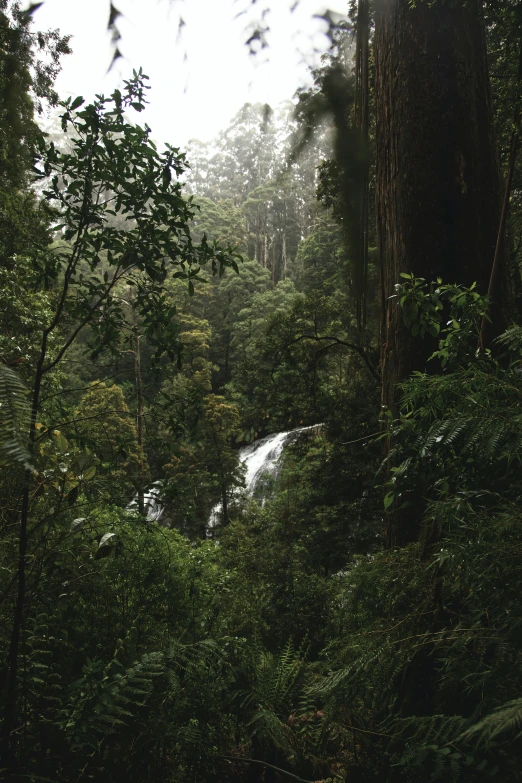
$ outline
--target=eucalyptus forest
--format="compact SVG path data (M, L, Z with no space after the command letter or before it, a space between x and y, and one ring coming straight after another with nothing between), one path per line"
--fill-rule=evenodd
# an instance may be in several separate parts
M518 0L351 0L308 87L275 106L247 102L211 142L156 139L140 116L148 102L149 79L139 66L112 94L62 99L54 83L74 44L66 30L39 32L31 15L17 0L0 0L0 776L8 782L171 783L394 783L522 781L522 162L518 153L521 115L522 5ZM43 131L42 119L50 110L57 120ZM111 3L109 26L114 30L119 14Z

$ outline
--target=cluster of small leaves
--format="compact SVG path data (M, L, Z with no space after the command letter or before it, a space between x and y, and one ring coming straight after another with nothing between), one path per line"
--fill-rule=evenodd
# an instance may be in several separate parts
M468 359L479 338L482 319L487 313L488 299L477 292L475 283L469 287L456 284L443 284L441 279L428 284L425 279L416 277L409 273L400 273L403 281L395 285L395 295L401 308L405 324L411 330L413 335L423 337L427 335L438 339L438 349L432 354L431 359L438 359L443 367Z

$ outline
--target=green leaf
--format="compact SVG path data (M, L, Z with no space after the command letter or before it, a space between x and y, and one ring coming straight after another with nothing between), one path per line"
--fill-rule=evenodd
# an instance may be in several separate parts
M73 505L76 501L78 497L79 493L79 488L78 484L75 484L71 490L69 492L67 496L67 501L69 505Z
M393 503L395 498L395 493L392 491L388 493L387 494L384 499L384 507L386 511Z
M61 453L67 452L69 448L69 444L66 438L59 432L55 430L55 436L54 441Z
M28 445L27 428L29 413L27 402L27 389L15 371L4 365L0 364L0 458L5 458L22 464L28 469L33 470L30 461L31 457Z
M100 540L98 547L98 549L101 549L105 547L110 546L114 543L112 540L116 535L114 532L108 532L110 533L105 533Z
M70 107L71 110L74 110L78 108L85 102L83 96L79 96L75 98Z
M92 479L96 474L96 466L91 466L85 470L81 476L81 477L84 481L88 481Z
M73 533L79 532L84 526L85 523L87 519L82 517L83 518L78 518L76 519L71 523L70 532Z

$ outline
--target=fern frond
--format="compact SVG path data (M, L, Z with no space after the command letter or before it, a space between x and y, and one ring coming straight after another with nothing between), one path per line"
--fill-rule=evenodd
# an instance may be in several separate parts
M27 399L28 390L16 372L10 367L0 364L0 459L20 464L31 470L31 456L28 445L28 432L29 410Z
M522 698L517 698L495 709L494 711L465 731L457 738L460 740L474 740L480 745L487 745L493 740L504 734L514 735L516 739L522 737Z
M153 690L154 680L165 672L164 654L157 652L143 654L140 659L123 671L113 671L121 667L115 659L106 666L101 666L99 662L92 662L84 668L84 676L70 686L70 702L62 711L61 726L74 737L73 747L96 747L100 737L115 733L116 727L123 727L135 718L138 709L145 705Z

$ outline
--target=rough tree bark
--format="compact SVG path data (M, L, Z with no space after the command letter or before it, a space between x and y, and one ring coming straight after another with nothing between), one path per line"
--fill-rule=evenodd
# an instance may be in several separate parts
M484 28L479 0L418 1L413 8L409 0L377 0L375 12L376 186L377 229L382 271L381 278L383 311L381 325L382 403L397 414L397 384L415 370L423 370L433 347L427 340L414 339L402 323L402 316L393 295L401 272L411 272L417 276L469 285L476 281L481 292L486 293L495 250L500 208L500 174L495 141ZM388 546L402 545L418 537L418 514L413 511L389 514L387 536Z

